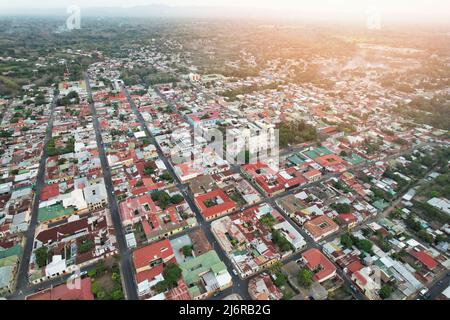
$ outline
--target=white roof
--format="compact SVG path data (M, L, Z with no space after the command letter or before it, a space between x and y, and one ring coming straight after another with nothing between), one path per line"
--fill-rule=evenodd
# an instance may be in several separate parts
M134 134L135 138L142 138L146 137L146 133L143 131L138 131L140 132L135 132Z
M58 273L62 273L66 268L66 260L61 258L63 257L60 255L54 255L52 259L52 262L46 266L45 273L46 271L46 276L52 276L57 274Z
M166 170L167 169L163 161L161 160L156 160L155 163L158 169L162 170Z
M99 203L103 201L106 201L107 197L106 187L105 187L104 183L101 183L93 185L87 187L83 189L85 199L88 204L94 204Z
M421 244L414 239L409 239L406 243L409 245L407 246L414 247L418 246Z
M9 285L13 277L15 267L13 266L3 266L5 267L0 267L0 288L5 287Z
M165 295L164 293L161 293L156 295L146 300L166 300Z
M308 196L306 192L303 191L295 195L295 198L297 198L301 200L304 200L308 198Z
M126 239L127 245L129 248L135 247L137 246L137 242L135 237L134 234L135 233L129 233L125 235Z
M83 192L83 190L79 189L75 189L67 195L67 197L62 198L63 206L66 208L70 206L73 206L80 210L87 208L87 204L84 197Z
M1 184L0 187L0 194L4 193L8 193L10 190L13 184L12 182L8 182L8 183Z
M229 272L225 272L221 274L216 276L217 283L218 283L220 287L223 287L231 283L232 281L231 274L230 276Z
M449 299L450 299L450 284L443 292L444 295Z

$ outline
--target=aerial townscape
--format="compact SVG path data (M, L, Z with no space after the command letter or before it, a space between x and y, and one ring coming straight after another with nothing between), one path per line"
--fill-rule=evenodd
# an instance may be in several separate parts
M161 17L146 18L143 9L124 9L104 19L81 9L81 26L70 29L65 8L60 15L1 15L0 22L0 298L10 300L450 300L450 27L401 27L367 28L365 22L355 26L250 19L244 20L178 17L167 8Z

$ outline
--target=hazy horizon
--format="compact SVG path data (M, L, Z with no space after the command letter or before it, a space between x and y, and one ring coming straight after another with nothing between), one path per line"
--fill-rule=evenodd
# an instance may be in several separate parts
M0 14L24 14L41 13L47 10L57 10L61 12L71 5L77 5L87 13L95 8L119 8L126 7L131 9L122 11L125 16L137 6L156 5L169 6L169 9L180 14L191 15L200 12L204 15L212 14L219 15L222 7L224 14L231 15L235 14L241 16L245 13L261 16L273 16L282 17L307 16L320 19L336 18L363 19L371 11L376 10L382 18L392 21L427 22L441 22L450 21L450 3L446 0L398 0L394 1L388 0L315 0L314 2L302 0L227 0L131 0L127 1L119 0L40 0L38 6L35 0L15 0L14 3L0 3ZM155 15L159 12L150 12Z

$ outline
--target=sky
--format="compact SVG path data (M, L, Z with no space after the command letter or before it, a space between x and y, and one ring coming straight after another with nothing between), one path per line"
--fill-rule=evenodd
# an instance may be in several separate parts
M417 17L418 18L439 16L450 19L450 0L37 0L0 0L0 10L16 10L36 8L66 8L70 5L79 5L81 9L91 7L126 7L153 4L161 4L180 7L186 6L215 7L249 7L266 9L287 10L304 13L329 14L338 14L342 13L351 14L359 14L375 8L383 14L393 16L407 16L411 18Z

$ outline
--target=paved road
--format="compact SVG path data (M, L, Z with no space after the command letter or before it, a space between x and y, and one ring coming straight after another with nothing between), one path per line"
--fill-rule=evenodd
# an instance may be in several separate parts
M88 75L85 72L86 87L88 95L91 100L90 106L93 117L93 122L95 130L98 149L102 167L104 179L108 196L108 202L111 216L115 231L120 257L120 264L122 275L122 279L124 286L124 291L125 295L128 300L138 300L136 284L134 278L134 268L132 264L132 258L131 253L126 243L124 230L122 224L112 182L110 169L103 144L99 123L92 96L92 92L90 87Z
M326 180L339 175L339 174L333 173L326 175L318 181L305 185L294 188L276 195L272 197L268 197L255 185L253 181L243 174L242 175L260 193L263 199L263 200L258 203L268 203L281 212L287 221L290 221L290 218L286 216L276 203L276 200L289 194L292 194L301 189L315 186ZM294 223L292 223L295 229L304 237L307 244L307 248L315 248L322 249L320 245L319 245L300 228ZM351 279L337 267L338 272L349 288L352 284ZM231 288L222 293L216 298L222 298L231 293L239 293L243 290L238 290ZM234 277L239 279L245 287L246 295L242 297L247 300L249 296L247 291L248 285L248 280L243 280L238 277ZM363 300L367 298L359 291L353 292L353 293L357 299ZM176 111L171 102L167 101L166 97L157 90L155 91L168 103L172 110ZM296 260L300 258L300 253L296 253L287 260L283 261L286 262ZM229 260L226 253L224 262L228 262L227 267L233 269L233 265ZM231 169L235 172L240 172L240 166L233 165ZM212 234L210 240L208 236L208 240L213 241L217 243L214 236ZM192 206L197 209L195 205ZM240 211L239 209L234 212ZM159 147L156 142L157 147ZM262 271L258 273L264 272Z
M162 150L149 130L141 114L133 100L129 94L128 90L124 87L125 94L134 112L148 137L149 137L152 143L156 146L159 157L164 163L167 169L174 178L175 184L176 186L183 194L192 211L196 214L197 221L199 222L199 226L203 231L210 244L217 253L219 257L226 265L232 277L234 293L238 293L244 300L251 300L247 290L247 281L239 278L232 271L234 268L232 264L218 242L216 240L211 230L210 224L203 217L194 202L192 195L186 191L186 185L182 184L175 172L171 163L164 154ZM173 108L163 95L162 98Z
M17 291L15 294L8 297L9 300L24 300L28 296L43 290L46 289L55 287L59 285L67 283L68 279L73 274L68 274L56 277L38 284L29 286L23 289ZM96 264L94 264L80 269L80 272L87 272L96 267Z
M204 232L208 240L216 251L229 270L234 270L234 267L227 255L223 250L216 240L211 230L210 223L205 220L199 211L195 203L191 194L187 192L187 186L181 182L175 173L171 163L164 154L162 150L149 130L141 114L134 101L129 94L128 90L124 86L123 90L134 112L147 135L156 146L159 156L164 163L167 169L175 179L175 184L183 194L192 210L196 215L200 227ZM326 180L339 175L331 173L324 176L318 181L286 191L272 197L268 197L262 193L260 189L247 177L243 175L262 195L262 200L258 203L268 203L283 214L284 218L290 221L290 219L278 205L275 200L296 192L301 189L315 186ZM248 279L242 279L231 272L233 280L233 287L223 291L211 299L221 299L230 294L235 293L239 294L245 299L250 299L247 289L248 287ZM322 245L317 243L297 225L292 223L296 230L304 237L307 244L307 249L314 248L322 250ZM343 270L336 265L337 272L345 282L346 287L351 288L355 288L351 279ZM363 300L367 299L362 292L357 289L351 290L352 294L356 299ZM177 113L177 110L167 98L156 89L155 90L161 98L162 97L173 111ZM283 262L293 261L300 258L301 253L295 253ZM240 166L232 166L233 171L240 172ZM321 242L324 243L327 239L336 237L335 233ZM397 154L388 157L385 160L399 156ZM352 168L353 170L363 165L362 164ZM235 211L237 213L240 209ZM397 200L396 203L401 200Z
M47 151L47 145L52 136L53 120L53 115L57 100L57 95L55 95L51 104L51 111L46 133L42 156L40 160L35 187L35 194L32 207L30 224L28 229L25 233L25 243L22 256L17 273L17 282L16 287L17 291L24 291L29 284L28 273L31 256L33 249L34 237L36 228L38 221L38 217L39 201L43 187L45 186L45 169L46 161L48 156Z
M433 300L440 296L445 289L450 285L450 271L447 270L444 274L444 276L436 281L429 287L428 296L428 300Z

